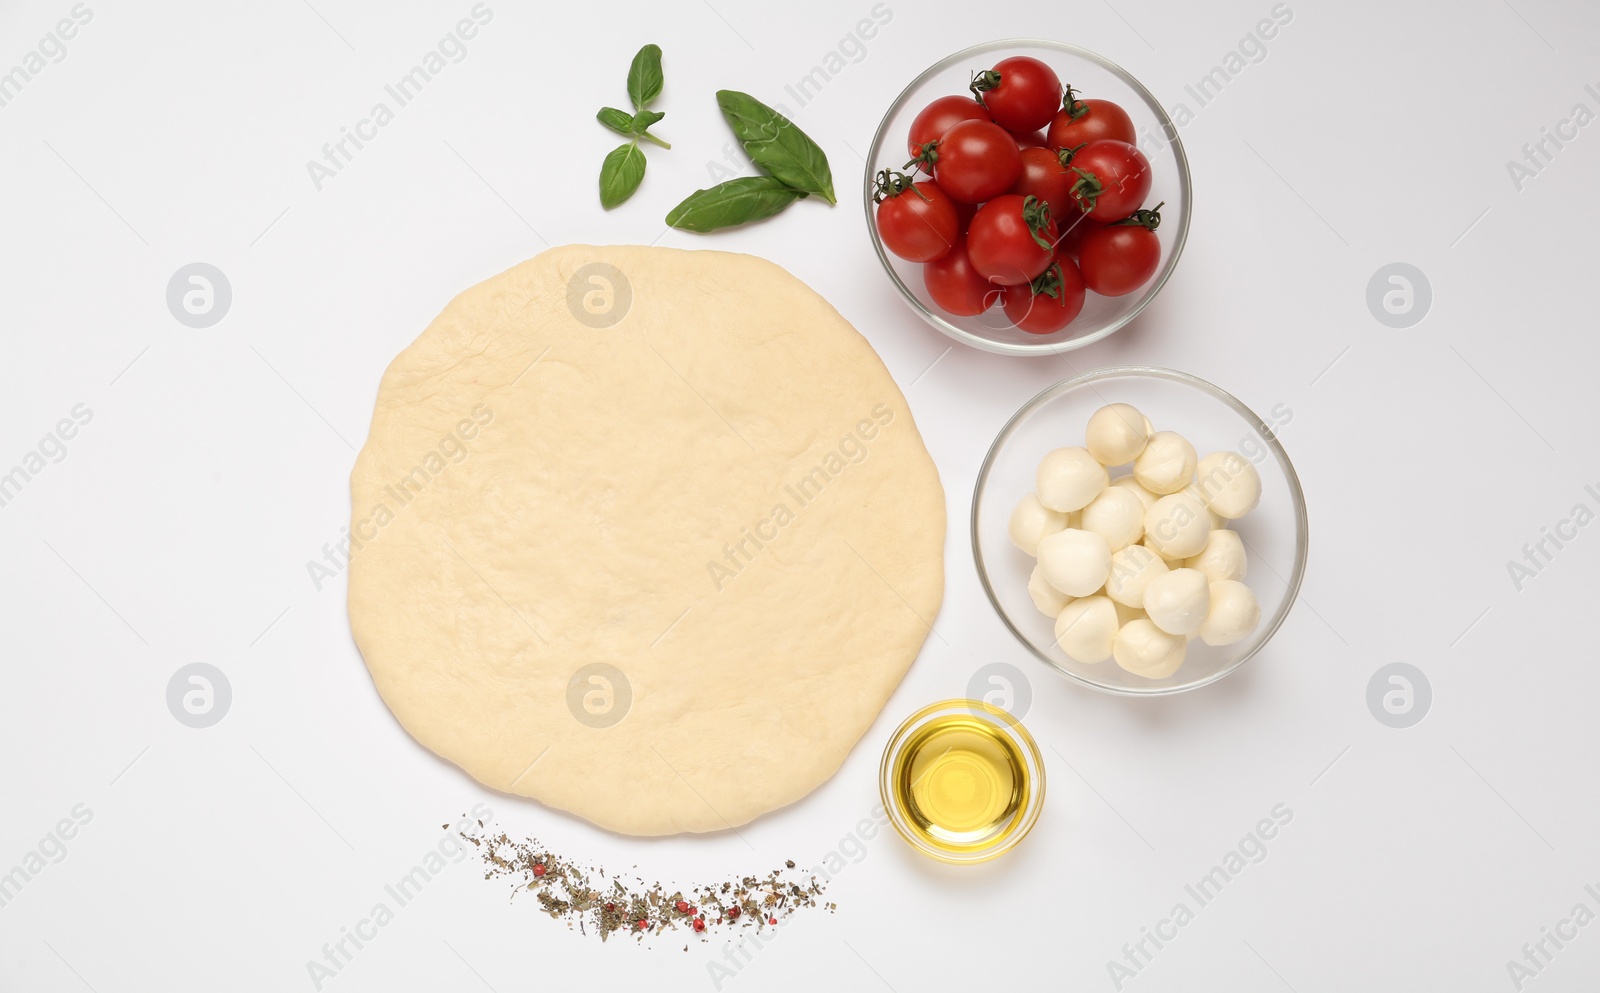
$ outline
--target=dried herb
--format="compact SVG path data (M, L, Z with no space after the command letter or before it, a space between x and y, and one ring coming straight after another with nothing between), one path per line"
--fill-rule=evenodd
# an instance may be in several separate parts
M645 936L683 929L703 940L736 928L769 929L801 908L820 907L833 911L836 905L820 900L824 885L814 875L795 875L793 859L761 878L752 875L684 889L669 889L658 882L646 883L642 877L633 876L633 886L601 870L554 855L534 837L515 841L506 832L487 829L482 824L461 833L463 838L477 849L486 867L484 879L510 881L512 896L531 891L544 913L587 935L592 930L603 942L619 931L642 942Z

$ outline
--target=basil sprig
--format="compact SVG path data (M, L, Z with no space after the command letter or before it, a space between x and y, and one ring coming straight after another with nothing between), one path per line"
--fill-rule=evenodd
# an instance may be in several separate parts
M729 90L717 91L718 104L732 129L755 164L790 187L825 198L830 204L836 203L828 161L820 147L783 115L747 94Z
M627 84L629 95L636 110L642 110L661 94L664 83L664 79L661 61L663 53L658 45L648 44L639 49L630 66Z
M606 106L597 113L597 120L609 129L632 140L608 153L603 163L599 181L600 198L604 208L609 210L628 200L642 183L647 161L638 143L642 138L668 150L672 145L649 132L649 128L664 118L664 113L647 110L647 105L659 96L664 84L659 45L649 44L640 49L634 58L628 73L627 87L635 112L631 113Z
M642 183L646 166L644 152L635 141L621 145L606 156L602 166L599 185L601 202L605 209L610 210L629 199Z
M780 113L746 93L724 90L717 92L719 108L754 164L767 175L734 179L691 194L667 215L667 225L684 230L703 233L764 219L777 214L796 201L814 195L836 204L830 168L825 153L813 140Z
M606 127L627 137L647 140L661 147L671 149L671 144L653 134L649 133L648 128L666 116L662 112L642 111L631 115L626 112L614 108L606 107L597 112L597 119Z
M772 176L740 177L696 192L674 208L666 217L667 225L682 230L704 233L771 217L809 194L795 189Z

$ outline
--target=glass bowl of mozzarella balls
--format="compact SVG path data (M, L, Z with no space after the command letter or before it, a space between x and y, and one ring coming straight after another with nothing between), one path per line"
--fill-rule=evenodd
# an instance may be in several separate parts
M1296 599L1307 561L1307 518L1300 482L1276 434L1294 418L1287 404L1274 405L1265 419L1218 387L1180 371L1150 368L1106 369L1058 383L1028 402L1003 428L984 461L974 493L972 531L979 576L1002 621L1035 656L1069 677L1102 691L1151 696L1189 690L1218 680L1260 652L1282 623Z

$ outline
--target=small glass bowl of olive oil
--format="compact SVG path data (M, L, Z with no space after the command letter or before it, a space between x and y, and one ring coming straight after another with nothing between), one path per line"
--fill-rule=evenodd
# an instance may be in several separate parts
M1037 821L1044 800L1045 778L1041 755L1029 732L1012 715L983 701L956 699L930 705L910 716L889 739L880 768L880 788L886 811L899 834L918 851L940 861L959 864L983 862L999 856L1019 843Z

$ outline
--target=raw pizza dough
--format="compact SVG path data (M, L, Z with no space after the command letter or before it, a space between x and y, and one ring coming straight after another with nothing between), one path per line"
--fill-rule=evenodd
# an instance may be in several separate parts
M825 300L776 265L747 255L654 248L570 246L551 250L463 293L390 366L382 380L370 434L352 472L353 528L348 604L353 633L381 696L411 736L489 787L534 798L625 835L727 830L802 797L829 778L875 718L918 652L942 603L945 511L941 485L903 397L871 346Z

